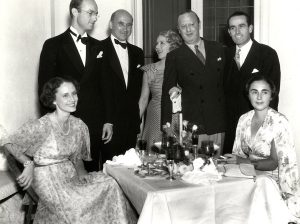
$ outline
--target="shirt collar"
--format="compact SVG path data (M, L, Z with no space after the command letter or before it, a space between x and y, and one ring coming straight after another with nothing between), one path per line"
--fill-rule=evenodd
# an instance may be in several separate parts
M247 54L249 52L253 42L251 38L245 45L240 48L236 45L236 51L239 49L241 49L241 53L242 52Z
M112 33L111 35L111 39L114 44L114 41L115 39L122 43L128 43L125 41L121 41L116 38Z
M79 34L76 29L72 26L70 26L70 30L76 34L76 38L77 36L78 38ZM87 37L87 33L86 32L82 35L80 36L82 37Z

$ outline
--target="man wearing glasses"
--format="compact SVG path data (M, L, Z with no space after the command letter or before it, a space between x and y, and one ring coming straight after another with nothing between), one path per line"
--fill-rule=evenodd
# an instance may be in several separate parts
M38 87L39 95L45 82L54 76L71 77L77 81L80 85L79 100L77 110L74 115L82 119L87 125L90 131L92 162L86 162L85 164L87 171L98 171L100 167L100 150L103 145L111 140L112 136L112 123L111 116L112 112L111 99L112 95L110 85L110 76L105 77L100 71L99 66L101 62L101 42L86 34L93 29L98 17L98 8L95 0L71 0L69 8L71 19L71 26L63 33L45 41L40 57L39 73L38 78ZM42 113L46 112L42 107Z

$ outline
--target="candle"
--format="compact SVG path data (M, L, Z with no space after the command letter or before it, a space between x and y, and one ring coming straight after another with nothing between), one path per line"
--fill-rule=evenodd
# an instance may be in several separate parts
M182 114L180 111L179 116L179 144L182 145L182 135L183 125Z

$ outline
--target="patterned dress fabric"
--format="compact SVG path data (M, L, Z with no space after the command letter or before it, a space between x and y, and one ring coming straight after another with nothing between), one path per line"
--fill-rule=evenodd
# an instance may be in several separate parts
M8 143L13 143L13 149L32 157L36 166L34 169L34 180L32 185L39 197L38 208L34 219L34 223L57 223L82 224L87 223L91 224L124 223L136 223L136 217L115 180L101 172L92 172L87 175L87 181L79 181L75 168L77 161L82 159L86 160L90 160L90 145L88 129L86 125L79 119L70 115L70 129L69 133L62 133L57 123L51 122L49 115L46 115L38 120L30 121L21 127L14 135L10 136Z
M238 123L236 131L236 136L233 149L233 154L240 156L245 158L248 153L250 158L258 160L267 158L270 156L271 146L273 141L277 152L278 160L278 168L276 171L263 171L270 176L278 183L282 196L293 215L298 218L298 222L300 222L300 182L297 164L295 147L293 137L289 123L286 117L280 113L270 108L269 108L265 119L262 125L257 132L255 136L251 139L251 122L254 114L254 110L248 112L241 116Z
M147 112L145 122L145 126L143 132L142 139L147 140L147 148L150 149L154 142L161 141L162 136L161 127L161 101L162 89L164 70L158 70L154 64L150 64L142 67L148 79L148 84L151 94L151 99L147 107Z

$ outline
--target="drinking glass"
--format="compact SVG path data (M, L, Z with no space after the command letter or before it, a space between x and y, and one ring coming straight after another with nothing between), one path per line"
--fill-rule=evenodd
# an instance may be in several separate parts
M197 155L198 153L198 149L199 135L195 134L197 133L192 133L192 142L194 155L194 159L195 159L199 156Z
M205 140L201 142L201 153L209 157L212 157L213 156L215 151L214 148L214 142L209 140Z
M176 178L173 177L174 162L174 160L167 160L167 164L169 173L169 177L165 178L171 181L175 180Z

